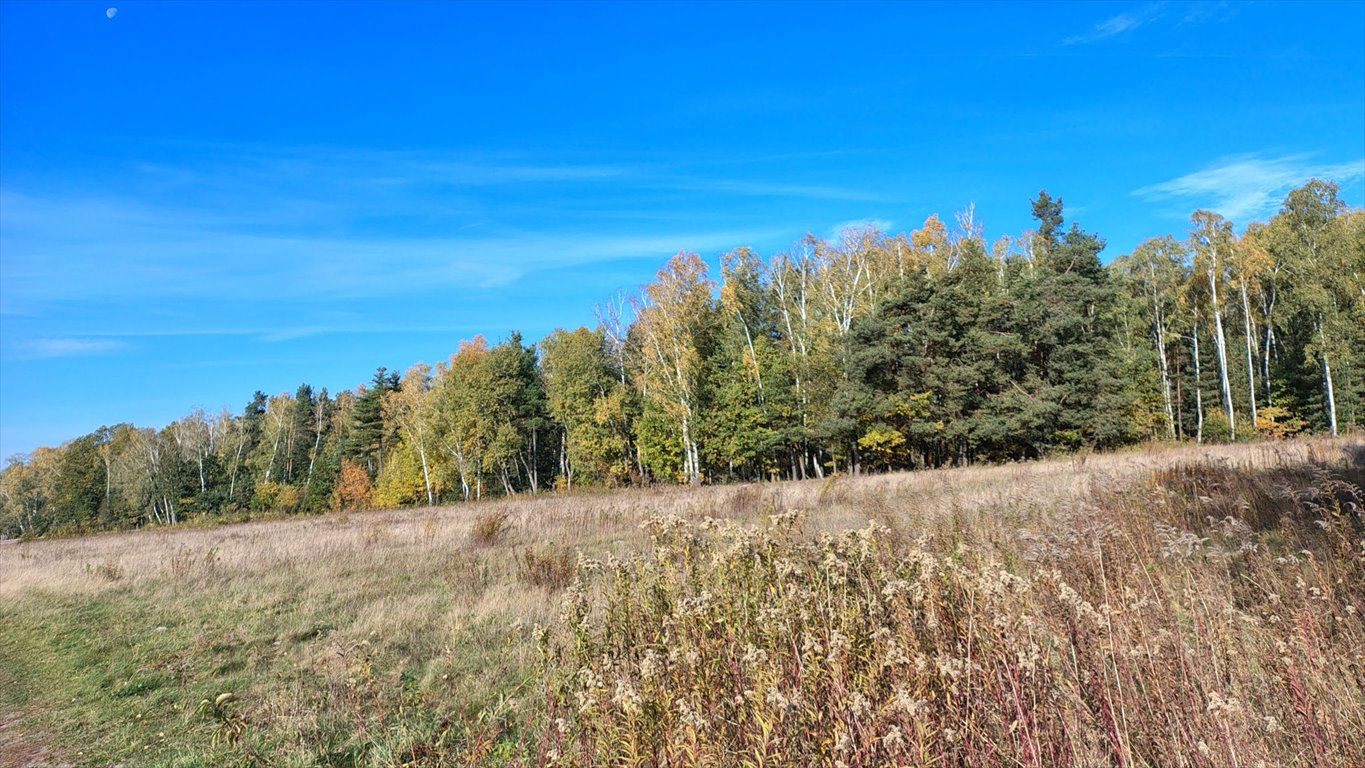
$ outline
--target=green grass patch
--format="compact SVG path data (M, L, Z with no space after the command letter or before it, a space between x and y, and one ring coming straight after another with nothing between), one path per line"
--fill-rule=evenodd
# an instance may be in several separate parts
M254 765L337 766L440 764L434 757L469 752L519 754L521 703L507 694L527 688L533 654L528 631L513 627L513 620L487 618L456 628L425 623L393 636L356 636L355 626L373 606L374 600L250 598L237 592L246 584L227 582L186 586L167 583L150 590L119 589L89 596L32 595L0 606L0 702L25 718L26 729L77 766L135 765L157 767ZM220 707L212 703L230 694Z

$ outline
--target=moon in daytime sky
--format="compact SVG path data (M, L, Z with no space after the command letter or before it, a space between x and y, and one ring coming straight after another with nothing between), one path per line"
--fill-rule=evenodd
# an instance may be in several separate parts
M109 7L106 11L106 18L113 19L119 10L115 7Z

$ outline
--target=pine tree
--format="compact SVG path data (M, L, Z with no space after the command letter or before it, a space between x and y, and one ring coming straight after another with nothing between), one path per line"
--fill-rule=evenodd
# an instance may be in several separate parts
M1112 350L1115 297L1108 274L1098 258L1105 241L1073 224L1070 230L1058 238L1062 222L1062 201L1041 192L1033 207L1040 226L1035 243L1035 268L1019 274L1013 289L1015 306L1012 329L1029 345L1027 369L1016 373L1016 381L1026 395L1016 412L1020 438L1035 456L1052 446L1068 448L1117 444L1125 438L1127 409Z
M373 376L369 387L363 388L356 398L351 418L348 440L343 450L343 456L364 467L372 479L382 472L384 453L393 434L383 420L382 403L385 393L399 389L399 376L397 372L389 372L386 367L380 366Z

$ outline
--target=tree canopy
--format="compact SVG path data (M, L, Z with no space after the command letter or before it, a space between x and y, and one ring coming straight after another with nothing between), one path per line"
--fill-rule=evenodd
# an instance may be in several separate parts
M368 383L334 395L305 383L292 392L255 393L240 413L195 411L161 429L118 424L9 460L0 475L0 536L176 524L189 518L308 513L380 505L431 504L553 489L805 477L1034 458L1061 451L1110 448L1145 440L1234 440L1276 438L1307 431L1335 433L1365 425L1365 211L1347 208L1330 181L1314 180L1291 192L1275 216L1242 228L1211 211L1194 211L1187 233L1156 236L1104 264L1105 239L1067 220L1062 199L1041 190L1031 206L1037 230L987 244L972 208L957 215L955 229L932 215L915 231L893 235L868 227L849 229L833 240L808 236L790 250L765 259L747 247L726 253L715 276L698 253L678 252L649 284L603 310L598 328L557 329L533 345L514 332L494 345L477 336L437 365L415 364L402 374L380 366Z

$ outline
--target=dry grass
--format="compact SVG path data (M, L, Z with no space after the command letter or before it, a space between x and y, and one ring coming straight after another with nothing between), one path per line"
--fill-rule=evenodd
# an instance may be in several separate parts
M1345 445L1355 458L1313 449L1292 460L1166 462L1139 477L1094 477L1087 493L1047 509L1001 503L927 518L896 514L840 535L802 531L799 512L773 515L766 529L662 516L648 523L653 545L643 555L591 563L566 601L558 632L546 636L549 727L540 756L542 765L775 766L1180 766L1365 765L1365 529L1361 518L1365 472L1360 445Z
M1305 749L1298 764L1340 764L1360 745L1345 735L1365 721L1349 712L1361 684L1359 592L1360 553L1329 553L1279 518L1288 484L1310 491L1321 478L1296 468L1340 462L1344 450L1365 451L1359 438L1209 447L1172 447L1049 462L787 483L539 496L429 509L369 512L203 528L183 527L58 540L0 543L0 615L27 644L0 650L12 684L34 691L23 706L51 711L48 726L76 744L101 743L100 760L176 766L203 749L202 764L254 764L253 752L297 765L523 763L549 759L542 675L575 696L564 670L586 666L564 642L572 633L558 616L563 590L579 557L637 568L640 554L656 552L646 520L672 518L683 532L711 517L747 525L699 537L720 554L776 514L804 510L802 534L772 539L798 568L790 577L808 588L823 566L810 547L828 532L837 549L841 531L876 525L876 556L857 577L872 588L823 618L849 622L847 632L907 631L933 674L864 672L803 694L829 710L814 720L770 721L814 729L829 748L769 754L766 764L860 764L836 753L833 721L852 717L855 690L881 709L856 738L899 736L922 751L906 764L1256 765L1290 764L1288 749ZM872 610L886 579L910 583L931 571L897 571L912 554L936 563L922 599L943 617L935 632L919 632L921 604L902 603L899 624ZM573 741L557 745L562 759L590 765L624 724L581 718L551 698ZM592 643L619 643L602 680L627 681L643 692L638 652L620 645L652 615L639 605L632 627L595 625ZM1002 708L1005 683L1035 651L1047 661L1019 690L1035 697L1024 720ZM714 569L659 583L738 596L749 594L719 558ZM649 765L697 765L661 748L679 733L652 729L630 725ZM933 718L883 712L894 690L866 687L884 676L934 707ZM744 690L700 673L671 682L677 694L745 696ZM730 622L725 648L696 645L697 654L743 652L740 638L762 650L757 625ZM532 627L554 625L561 665L538 670ZM739 732L716 727L715 764L740 764L728 745L750 745L749 719ZM195 714L196 705L235 690L233 729ZM1256 558L1216 556L1246 533L1228 520L1244 521L1255 534ZM612 593L595 583L576 591L594 617L610 610ZM79 728L92 717L115 719L136 705L140 718L120 730ZM1200 738L1177 740L1179 724L1200 736L1212 757L1153 758L1166 750L1198 755ZM786 680L791 660L769 651L771 680ZM82 689L43 694L53 680L90 678ZM1272 738L1252 737L1268 715L1283 729ZM970 658L961 681L934 669ZM112 631L122 640L98 647L84 635ZM870 665L885 644L854 648ZM1001 572L1023 579L1028 588L996 584ZM1293 568L1274 562L1271 551L1299 558ZM69 645L45 644L53 634L70 633ZM613 712L614 681L599 711ZM63 659L89 653L78 670ZM738 711L775 716L758 706Z
M1283 466L1338 455L1339 444L1324 439L1289 442L1205 447L1183 446L1089 456L1084 462L1065 460L779 483L690 488L672 486L615 493L545 494L446 507L341 514L208 527L171 527L67 539L0 542L0 600L40 592L94 594L108 589L187 575L188 570L224 577L251 577L285 568L295 569L300 582L330 583L337 574L359 570L420 572L443 565L450 551L468 549L471 542L511 547L548 543L572 547L631 551L647 541L638 525L653 515L673 515L694 521L708 517L754 521L773 511L811 509L810 525L829 532L859 527L870 518L923 519L985 511L1013 520L1040 519L1086 502L1090 487L1107 486L1177 463L1207 460L1242 468Z

